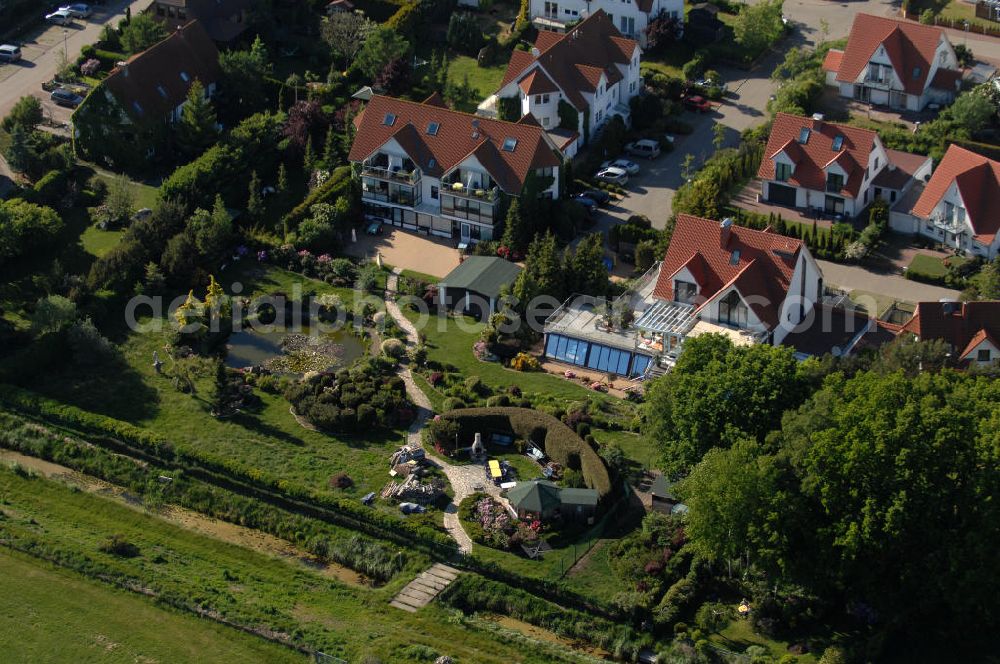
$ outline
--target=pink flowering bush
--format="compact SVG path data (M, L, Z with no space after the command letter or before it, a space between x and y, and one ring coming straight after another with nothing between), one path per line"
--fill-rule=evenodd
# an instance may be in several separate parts
M81 74L85 76L92 77L100 70L100 61L94 58L90 58L81 64L80 67Z
M473 351L475 356L480 360L485 360L489 353L488 345L485 341L481 340L475 343L473 347Z

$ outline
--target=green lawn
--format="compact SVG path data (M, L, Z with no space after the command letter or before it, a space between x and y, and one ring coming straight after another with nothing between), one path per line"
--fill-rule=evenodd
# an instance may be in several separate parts
M714 644L731 651L742 652L748 647L755 645L762 646L767 649L772 657L776 660L788 653L788 643L783 641L769 639L754 632L747 619L735 618L721 632L708 636L708 640ZM817 661L816 654L808 653L795 657L796 664L811 664Z
M483 634L461 628L448 619L447 611L435 603L412 615L387 605L396 588L367 589L350 587L310 570L298 568L264 554L202 536L94 494L83 493L47 480L22 477L7 469L0 469L0 483L4 488L0 537L19 546L44 546L48 554L60 554L98 573L119 577L188 606L198 606L225 616L230 620L291 635L309 647L355 662L369 653L387 663L420 661L414 646L422 646L423 653L448 654L463 662L495 663L547 661ZM73 644L97 639L88 626L99 622L97 606L82 611L88 616L45 616L44 621L61 624L62 638ZM34 624L46 624L18 594L4 593L0 605L14 605L15 611L0 613L0 634L24 633L19 623L30 615ZM123 638L116 627L132 618L136 638L152 639L157 626L135 614L118 612L119 618L100 634L112 642ZM130 558L104 553L98 547L115 533L138 548L138 555ZM199 642L182 634L174 635L175 648L186 648ZM102 661L96 653L76 659L72 650L64 661ZM247 657L242 661L281 661L267 656L262 648L260 657ZM211 658L211 651L197 661L229 661L232 657ZM40 661L50 661L62 652L48 652ZM24 658L7 656L10 661L31 661ZM12 638L2 639L9 651ZM160 661L178 661L168 656Z
M503 367L500 363L478 361L471 349L485 325L467 317L460 321L452 317L432 316L419 331L426 336L429 359L448 365L454 365L463 376L479 376L483 382L495 390L501 391L516 385L526 397L536 396L548 401L564 405L577 401L592 400L621 407L625 402L596 392L566 379L542 372L519 372ZM419 325L417 314L406 310L405 315Z
M471 88L474 90L474 101L472 106L496 92L501 82L506 69L506 63L489 67L480 67L475 58L462 55L452 55L449 60L448 67L448 81L453 85L461 85L467 76Z
M156 375L151 363L154 350L166 360L165 346L169 343L170 329L165 320L160 331L128 332L121 344L122 363L95 367L66 366L60 371L41 373L26 382L28 388L64 402L141 426L210 454L238 460L243 466L323 491L331 474L344 471L354 480L355 486L347 492L359 495L380 489L387 480L386 458L402 439L402 432L378 429L357 437L338 437L304 429L289 412L289 403L281 396L257 391L263 401L260 410L219 420L210 414L214 375L208 360L196 381L196 394L184 394L174 387L170 376L172 364L168 360L163 375ZM223 283L227 287L239 280L245 294L306 291L338 293L345 302L350 302L353 292L272 267L261 268L247 261L247 267L233 271Z
M106 586L22 555L0 551L0 642L4 642L4 657L10 662L97 663L169 662L260 661L279 663L306 662L307 658L287 648L204 619L162 608L145 598Z
M89 225L79 238L85 252L95 257L101 257L117 245L124 231L99 230L96 225Z
M621 581L613 574L609 562L609 546L615 540L600 540L583 561L566 577L565 581L572 590L585 596L599 600L608 601L623 590Z
M134 197L134 205L136 209L149 208L153 208L158 196L158 189L154 187L138 182L133 182L129 185ZM95 174L110 187L114 184L115 175L103 171L99 171Z
M915 270L928 275L936 277L944 277L947 273L947 268L942 259L924 254L916 254L913 258L908 266L907 270Z
M640 467L644 469L656 468L659 462L659 453L655 446L646 438L640 434L627 431L613 431L598 429L594 429L592 433L599 444L613 443L621 447L626 457Z

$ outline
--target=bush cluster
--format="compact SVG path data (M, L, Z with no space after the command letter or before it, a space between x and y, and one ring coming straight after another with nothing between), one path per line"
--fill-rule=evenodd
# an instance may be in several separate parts
M284 396L292 405L293 411L321 429L351 433L365 431L377 426L389 426L408 422L413 417L413 410L406 396L403 380L395 374L386 372L382 366L372 362L364 362L350 370L344 369L334 374L324 373L309 375L286 389Z

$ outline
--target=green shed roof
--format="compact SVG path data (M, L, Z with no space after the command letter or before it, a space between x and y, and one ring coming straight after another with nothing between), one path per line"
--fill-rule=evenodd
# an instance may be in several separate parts
M537 480L526 482L520 482L508 492L508 499L515 509L541 513L561 506L560 489L555 484L542 480Z
M666 476L661 474L654 481L651 487L651 493L653 497L671 500L677 500L672 491L672 484L667 481Z
M573 505L596 506L598 502L598 493L595 489L572 488L562 488L560 494L561 501L563 505Z
M440 282L441 286L466 289L480 294L487 297L495 298L499 296L501 287L513 283L522 269L519 266L502 258L486 256L469 256Z

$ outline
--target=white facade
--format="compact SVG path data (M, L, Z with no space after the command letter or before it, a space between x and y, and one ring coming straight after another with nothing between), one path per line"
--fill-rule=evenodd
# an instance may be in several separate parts
M957 90L939 90L930 86L939 69L959 70L955 52L943 30L928 72L922 72L916 67L908 72L896 71L883 44L879 46L866 65L853 82L836 81L840 96L858 100L876 105L914 112L923 110L929 103L946 104L953 101ZM927 73L923 89L919 94L906 93L902 77L919 78Z
M461 242L472 243L494 239L494 227L502 218L504 210L502 192L488 171L474 155L469 155L457 166L437 177L421 172L396 139L389 139L381 148L358 166L362 185L362 202L366 219L442 237L457 237ZM536 169L536 175L553 177L553 183L540 194L548 198L559 198L559 168Z
M1000 360L1000 349L995 346L988 337L987 337L967 351L963 358L971 364L983 367L989 366Z
M794 203L786 202L799 209L820 210L828 214L841 214L849 218L857 217L874 199L872 185L873 180L889 163L888 157L880 139L876 135L856 198L842 193L842 187L833 191L810 189L795 185L790 179L794 177L797 164L784 150L772 158L775 164L776 179L762 181L762 200L781 203L777 191L778 187L794 189ZM839 163L835 161L822 167L828 188L834 188L833 182L839 177L846 186L850 176ZM776 177L788 168L785 178ZM884 195L888 201L888 192Z
M646 41L645 32L649 22L659 15L661 11L674 18L684 19L684 0L650 0L640 3L634 0L546 0L531 0L530 9L530 16L539 28L565 31L567 24L586 18L600 9L609 15L617 29L626 37L634 39L644 46ZM650 7L649 12L643 10L640 5Z
M991 244L985 244L976 240L974 230L967 216L966 207L956 183L953 180L948 189L929 217L925 219L909 214L893 213L890 222L890 227L897 232L920 235L942 243L961 252L965 252L991 260L1000 253L1000 234L995 235Z

